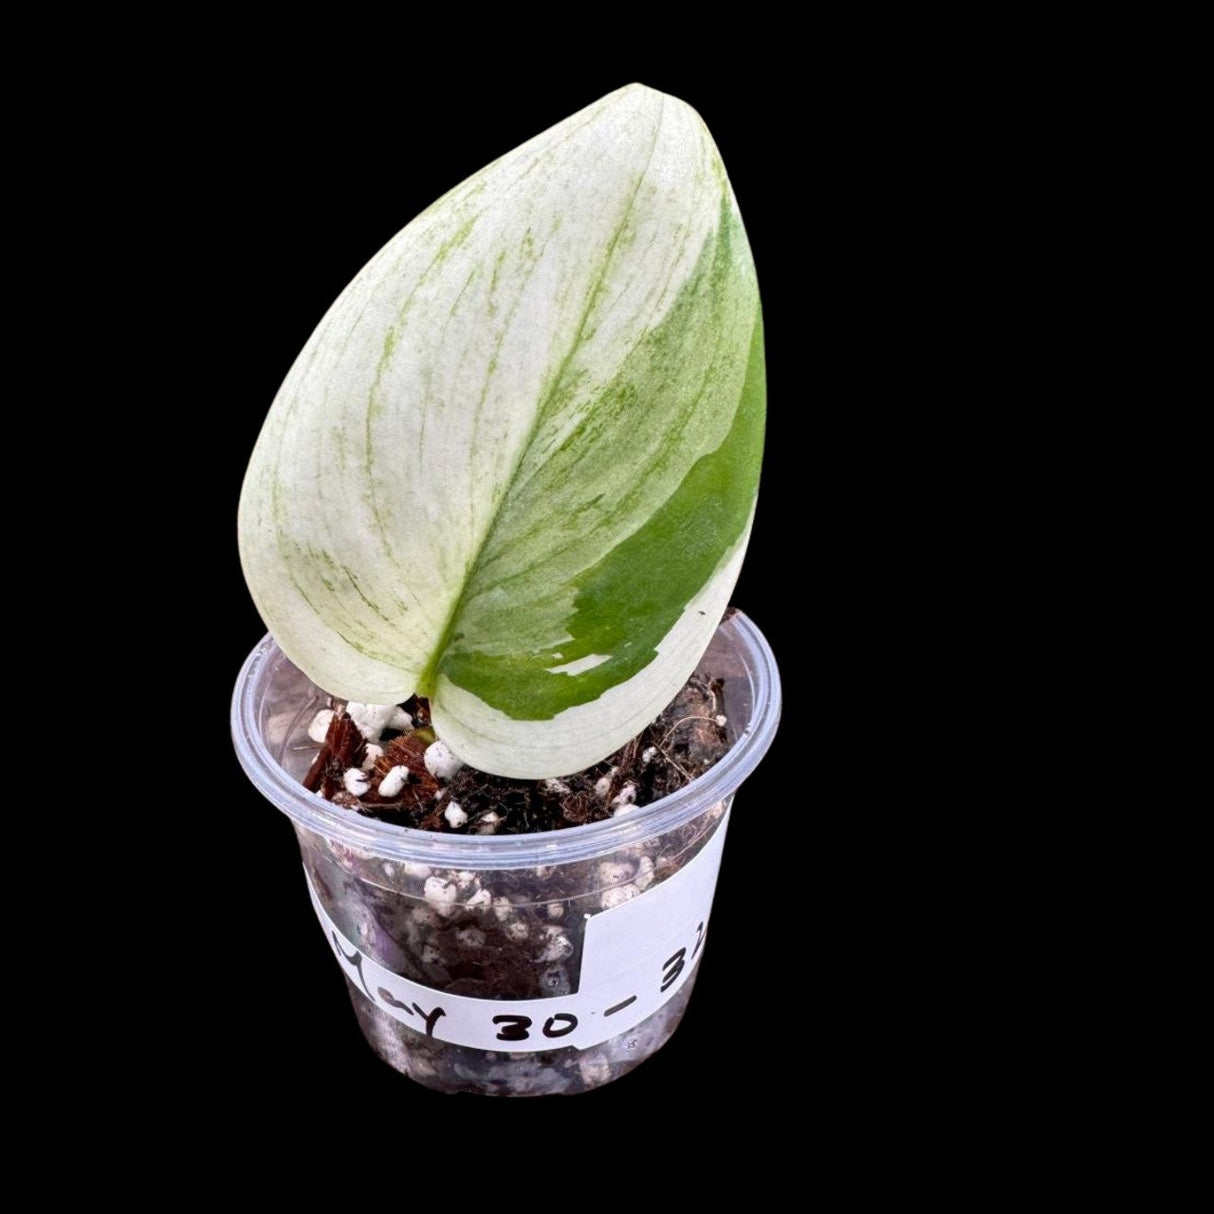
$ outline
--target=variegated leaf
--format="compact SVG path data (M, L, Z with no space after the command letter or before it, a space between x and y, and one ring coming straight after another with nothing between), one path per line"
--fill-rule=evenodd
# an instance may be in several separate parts
M428 694L437 731L469 764L494 773L533 778L576 771L608 755L655 718L693 670L728 603L750 531L761 456L765 393L761 316L752 257L719 152L695 111L673 98L634 84L611 94L494 162L444 196L390 241L338 298L303 349L273 404L248 470L239 513L242 562L257 607L284 651L320 686L339 696L380 704Z

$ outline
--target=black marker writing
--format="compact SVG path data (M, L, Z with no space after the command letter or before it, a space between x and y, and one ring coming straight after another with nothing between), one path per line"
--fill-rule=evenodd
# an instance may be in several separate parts
M497 1039L507 1041L516 1041L525 1040L529 1036L528 1030L532 1022L529 1017L516 1015L497 1015L492 1018L492 1023L506 1026L497 1033Z
M438 1019L447 1014L442 1007L436 1007L431 1013L426 1013L418 1003L414 1002L411 1007L408 1003L399 1000L389 991L382 986L376 989L379 997L390 1006L400 1010L411 1016L416 1013L422 1017L426 1027L426 1033L427 1037L433 1037L433 1028Z
M414 1002L412 1006L415 1011L422 1017L426 1025L426 1035L433 1038L433 1028L438 1019L446 1014L444 1009L440 1007L436 1007L432 1012L426 1013L418 1003Z
M697 940L691 956L694 959L700 948L703 942L704 936L704 924L702 920L697 927Z
M576 1016L566 1013L558 1013L548 1018L543 1027L543 1033L546 1037L553 1038L560 1037L572 1032L576 1029L578 1022ZM567 1022L565 1027L558 1029L553 1026L558 1020Z
M505 1041L522 1041L528 1039L530 1035L529 1031L533 1023L530 1017L520 1015L503 1014L492 1017L492 1023L503 1026L497 1034L497 1039ZM570 1013L556 1013L546 1020L541 1030L544 1036L550 1038L557 1038L567 1035L575 1030L578 1024L577 1017Z
M342 948L335 930L332 935L334 945L341 960L347 964L357 973L359 981L368 997L373 998L372 994L366 983L362 970L363 956L359 950L355 949L353 955L347 955Z
M664 993L678 978L684 967L685 948L680 948L675 954L664 963L663 968L666 972L660 990Z

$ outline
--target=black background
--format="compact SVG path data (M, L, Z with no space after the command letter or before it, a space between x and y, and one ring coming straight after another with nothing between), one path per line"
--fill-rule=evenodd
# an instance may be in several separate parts
M1094 87L1090 32L1060 44L1039 21L974 23L863 11L791 31L765 11L679 14L687 26L664 37L647 11L579 9L575 18L447 9L436 32L352 12L294 15L257 36L246 20L195 12L177 25L102 16L20 49L31 80L11 112L13 197L35 214L8 227L10 260L33 260L38 291L14 283L12 420L32 435L10 445L20 500L7 518L18 658L33 669L11 685L9 902L27 913L14 939L12 1008L37 1021L43 1038L9 1035L12 1064L32 1061L39 1102L12 1099L24 1125L71 1152L104 1142L107 1166L80 1179L128 1186L176 1148L191 1156L177 1187L247 1191L234 1160L259 1161L262 1190L337 1178L353 1199L412 1204L433 1179L450 1202L510 1196L544 1202L601 1190L609 1200L678 1200L691 1176L789 1174L801 1193L885 1183L905 1192L958 1184L1043 1184L1032 1164L1073 1156L1090 1062L1100 1096L1122 1081L1121 1051L1091 1034L1140 977L1123 966L1094 1005L1064 1006L1093 947L1112 938L1081 878L1093 870L1089 817L1061 804L1100 765L1076 738L1092 691L1072 657L1109 618L1106 602L1066 603L1091 541L1120 545L1124 528L1081 479L1097 466L1138 485L1139 460L1101 453L1103 395L1084 396L1094 368L1127 366L1120 248L1126 180L1138 178L1116 97L1137 105L1142 83L1117 55ZM701 111L723 152L756 257L768 336L768 446L751 550L734 598L771 640L787 693L780 734L735 804L707 949L688 1015L670 1043L627 1078L570 1100L482 1100L430 1093L386 1068L361 1040L340 974L310 910L290 824L248 785L228 738L229 697L242 660L263 633L236 560L235 508L248 455L277 387L324 310L365 261L415 214L479 166L633 79L678 95ZM51 773L45 760L47 724L72 761ZM1062 790L1043 768L1065 752L1075 764Z
M184 803L218 807L214 823L190 809L173 825L178 857L147 895L153 905L166 895L184 908L178 919L157 929L156 965L169 958L164 1014L131 1026L146 1062L225 1100L227 1122L214 1132L243 1143L256 1125L317 1110L326 1120L373 1135L395 1126L449 1121L493 1135L528 1122L604 1127L630 1117L634 1132L726 1108L774 1121L773 1096L812 1088L830 1050L815 1036L823 957L843 912L819 897L822 875L832 864L818 846L816 771L822 741L812 714L815 666L827 645L804 643L816 633L824 527L814 473L833 459L816 442L813 350L839 362L814 287L831 242L816 226L810 170L821 155L823 134L811 135L808 94L788 75L742 85L730 73L666 62L559 76L514 70L469 83L401 73L398 87L366 93L352 77L333 88L281 69L268 87L214 85L224 104L214 116L191 106L156 203L200 288L188 343L198 401L187 436L202 472L188 479L181 518L191 534L193 559L175 605L195 620L205 769L183 779ZM340 973L309 905L291 824L248 784L227 739L229 700L238 668L265 630L243 587L235 536L236 503L248 455L277 387L324 310L361 266L416 213L480 166L611 90L636 79L680 97L698 109L722 150L752 246L765 312L768 377L768 428L762 488L750 549L733 601L766 633L787 684L799 677L772 750L736 798L703 964L687 1015L671 1042L629 1076L569 1101L490 1101L432 1093L388 1069L362 1040ZM154 1045L153 1022L170 1029L166 1045Z

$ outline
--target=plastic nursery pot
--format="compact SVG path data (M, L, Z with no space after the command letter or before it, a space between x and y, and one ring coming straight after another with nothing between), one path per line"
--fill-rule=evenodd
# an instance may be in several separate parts
M543 833L499 836L431 833L365 818L307 791L301 782L318 749L306 729L328 697L293 666L269 636L254 649L239 675L233 702L233 734L238 757L255 786L293 822L314 907L346 981L359 1023L371 1047L389 1065L423 1085L443 1091L512 1095L565 1094L597 1087L630 1071L669 1039L683 1015L703 952L719 863L734 791L768 750L780 715L780 686L774 658L762 634L742 613L723 621L698 669L720 682L731 749L713 768L674 794L601 822Z

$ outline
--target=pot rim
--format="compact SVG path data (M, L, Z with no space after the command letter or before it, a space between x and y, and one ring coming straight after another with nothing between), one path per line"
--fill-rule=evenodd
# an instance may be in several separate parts
M554 831L515 835L463 835L424 831L360 816L308 791L281 766L266 744L261 727L261 707L267 687L284 668L295 669L268 633L249 654L238 676L232 700L231 729L237 756L250 780L267 799L300 826L337 843L367 851L381 859L474 870L530 867L584 860L644 841L682 825L731 795L759 763L773 740L781 711L781 687L775 658L764 636L745 614L736 610L719 625L712 644L730 646L750 683L751 715L725 756L706 772L672 794L615 818Z

